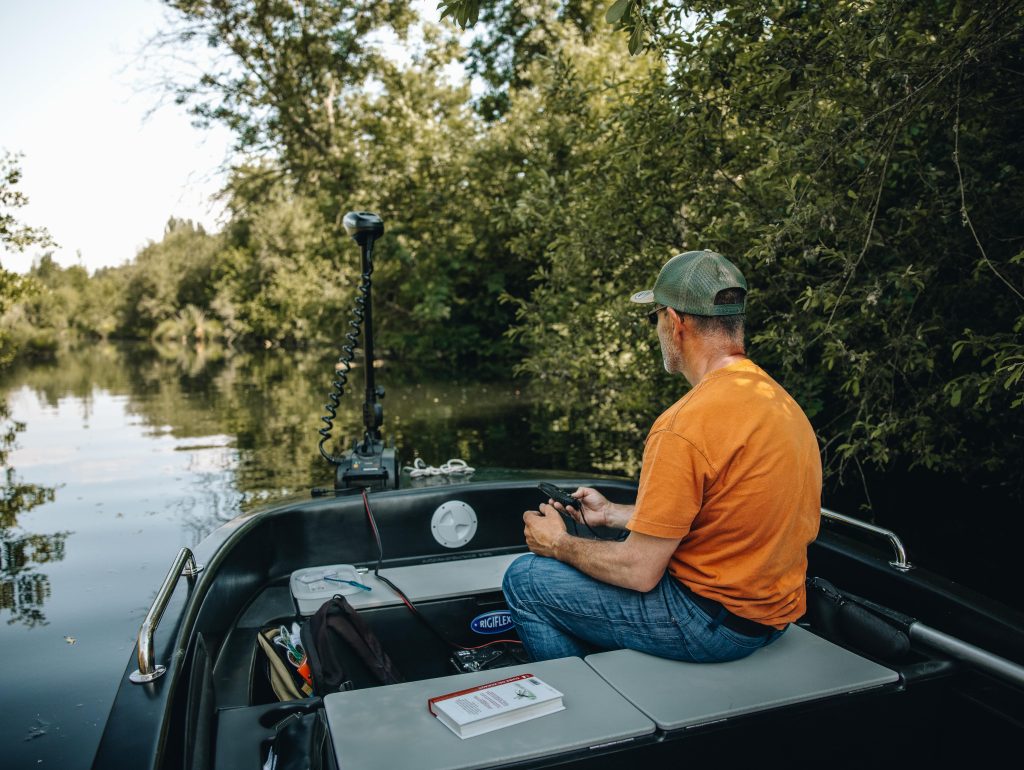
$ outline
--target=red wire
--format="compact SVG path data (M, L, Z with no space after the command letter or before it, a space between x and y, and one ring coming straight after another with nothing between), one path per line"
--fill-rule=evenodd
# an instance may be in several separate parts
M522 640L510 639L498 639L476 646L463 646L448 639L435 628L429 622L400 589L389 579L380 575L379 570L382 559L382 547L379 532L369 504L367 493L365 487L362 491L362 497L366 514L378 546L378 563L374 571L375 577L384 582L393 590L408 609L429 626L434 633L451 646L464 650L475 650L501 643L516 644L522 644Z

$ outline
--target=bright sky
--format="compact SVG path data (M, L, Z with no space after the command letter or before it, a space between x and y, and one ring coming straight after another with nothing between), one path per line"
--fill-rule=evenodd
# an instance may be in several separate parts
M198 220L210 229L218 229L220 210L209 200L223 181L218 169L226 157L231 137L225 129L195 130L183 108L168 103L146 119L146 113L161 102L161 93L143 86L160 75L151 63L144 67L139 54L145 40L163 27L163 9L157 0L103 0L91 4L80 0L0 0L0 150L22 153L20 190L29 197L29 204L13 213L21 224L46 227L59 245L54 255L63 266L80 263L89 269L128 262L147 241L160 239L169 216ZM10 254L0 249L0 263L4 268L24 273L39 250Z
M157 0L0 0L0 152L19 153L22 177L17 189L29 197L29 204L11 212L20 224L47 229L59 246L52 251L61 265L81 264L89 270L128 263L147 242L161 240L169 216L201 222L208 230L220 230L222 209L212 198L222 186L232 136L226 128L195 129L187 112L153 84L170 76L167 57L143 56L144 45L156 32L168 30L165 7ZM0 267L17 272L26 272L42 252L38 247L17 254L0 248ZM391 58L407 62L411 43L400 45L383 33L378 41ZM436 0L412 0L424 19L437 20ZM461 67L451 66L448 77L465 77ZM184 82L194 81L196 71L179 78ZM186 64L173 64L182 73Z

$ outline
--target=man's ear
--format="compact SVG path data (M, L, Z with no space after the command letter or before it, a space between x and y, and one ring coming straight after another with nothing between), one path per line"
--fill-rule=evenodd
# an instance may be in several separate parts
M685 318L683 314L673 308L670 307L665 310L672 320L672 329L673 333L677 333L683 330L685 322Z

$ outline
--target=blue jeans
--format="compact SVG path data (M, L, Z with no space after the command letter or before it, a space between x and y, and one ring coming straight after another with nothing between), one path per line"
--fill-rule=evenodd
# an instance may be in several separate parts
M600 582L557 560L528 553L512 563L504 576L503 590L519 635L527 651L535 661L571 656L583 657L594 652L626 648L665 658L694 662L719 662L740 659L781 637L783 630L761 637L750 637L722 626L695 604L678 581L667 573L654 589L646 594Z

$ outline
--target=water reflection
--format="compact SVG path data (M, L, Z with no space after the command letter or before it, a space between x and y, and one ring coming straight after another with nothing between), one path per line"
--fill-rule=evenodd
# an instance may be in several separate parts
M7 461L15 446L17 435L25 429L24 423L12 420L6 401L0 401L0 464L3 468L3 480L0 489L0 617L9 614L5 621L9 624L20 623L30 627L47 624L42 607L52 591L47 575L37 570L37 566L62 560L65 554L65 543L69 532L60 532L50 535L25 533L18 525L18 516L54 499L54 489L40 485L23 482Z
M20 623L46 623L42 608L51 592L48 579L37 567L63 559L69 530L89 532L92 526L117 526L130 533L149 531L152 516L174 525L183 544L194 544L241 511L333 483L333 469L323 462L316 447L334 359L332 353L321 355L279 350L225 353L222 348L175 346L126 348L103 344L64 354L58 361L15 367L0 383L5 392L29 392L47 413L46 462L55 486L80 477L90 490L65 503L58 521L75 521L51 535L27 534L16 527L17 513L53 501L53 488L21 484L9 470L7 500L12 513L3 520L3 609ZM419 458L435 466L457 457L478 468L475 480L492 468L609 470L595 460L594 447L572 439L560 421L542 413L511 383L425 382L407 367L385 365L376 379L385 385L385 437L396 445L403 466ZM334 454L343 454L362 435L360 373L356 369L334 424ZM115 505L124 522L102 522L92 516ZM414 480L405 475L403 486L443 483L449 479ZM72 504L88 495L93 509ZM604 436L611 446L619 437Z
M5 746L4 767L88 766L141 622L170 563L180 546L192 545L243 510L333 483L333 470L317 452L318 431L335 358L333 350L321 355L276 350L225 354L222 349L169 346L142 350L97 345L62 355L56 362L18 365L0 373L0 401L11 408L3 411L3 507L0 522L0 639L0 660L18 660L18 666L0 666L0 714L0 745ZM457 457L476 467L475 481L509 477L509 469L595 467L576 460L586 452L586 434L574 438L564 424L541 412L511 384L467 382L428 382L402 366L387 366L377 378L386 387L384 436L396 444L401 463L409 464L418 457L435 466ZM333 454L344 453L361 435L361 375L356 371L335 422Z
M50 582L47 575L37 570L36 566L62 560L65 555L65 544L68 532L57 533L52 535L29 534L19 538L13 537L6 529L0 532L0 617L6 612L11 613L6 622L10 624L19 623L32 627L48 623L42 607L51 594Z

